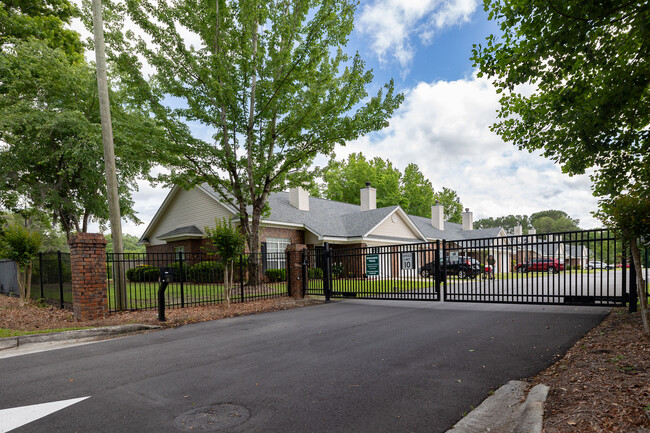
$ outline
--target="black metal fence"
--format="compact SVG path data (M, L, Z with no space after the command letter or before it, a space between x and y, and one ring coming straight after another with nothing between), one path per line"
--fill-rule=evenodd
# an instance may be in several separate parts
M548 234L536 234L426 243L377 247L337 248L327 245L309 251L305 266L308 279L304 289L307 294L331 297L419 300L458 302L473 302L621 306L629 302L636 304L633 268L630 268L629 251L623 249L622 243L609 230L590 230ZM641 271L648 277L648 250L644 249L641 256L645 265Z
M587 231L464 240L444 243L445 265L449 271L456 261L466 268L476 268L477 273L468 278L445 285L445 301L547 304L593 305L622 306L628 301L628 294L626 280L628 273L615 266L627 264L627 256L620 242L609 230L591 230Z
M165 301L166 307L176 308L195 305L222 303L228 298L233 302L243 302L255 300L288 296L287 278L287 253L243 254L229 267L228 274L233 276L233 284L228 286L225 282L226 271L224 262L214 255L203 253L126 253L122 254L108 253L107 258L107 282L109 311L149 309L158 307L158 291L163 273L169 277L169 283L165 291ZM118 287L123 284L122 298L118 299Z
M307 294L338 298L406 299L413 300L440 300L440 280L434 278L435 269L431 267L431 273L421 272L420 268L429 268L429 264L437 262L439 255L439 242L389 246L342 248L330 248L329 243L323 248L308 251L307 270L308 283L306 289Z
M56 252L51 253L39 253L38 258L32 262L31 298L36 299L41 299L50 304L58 306L61 308L72 308L72 287L70 257L70 253Z

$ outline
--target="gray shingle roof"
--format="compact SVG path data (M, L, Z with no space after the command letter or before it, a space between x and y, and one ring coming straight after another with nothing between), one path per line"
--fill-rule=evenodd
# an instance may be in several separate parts
M345 203L313 197L309 197L309 211L300 210L290 204L288 191L269 194L268 203L272 213L265 219L269 221L304 225L309 230L318 235L328 237L360 237L365 235L399 207L392 206L371 210L361 211L359 205ZM433 227L430 219L417 216L407 215L420 232L428 239L445 239L450 240L473 239L497 237L502 228L479 229L464 232L460 224L445 222L445 231L438 230ZM201 185L216 198L221 199L210 187L206 184Z
M204 234L194 225L186 226L177 228L169 232L159 235L158 238L161 239L169 237L185 235L196 235L201 236Z

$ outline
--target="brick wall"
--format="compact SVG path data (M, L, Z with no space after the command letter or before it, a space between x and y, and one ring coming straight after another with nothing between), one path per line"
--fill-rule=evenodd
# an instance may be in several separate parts
M106 241L102 234L84 233L78 233L69 239L74 315L77 320L91 320L105 318L108 312L108 305L106 275L106 255L105 251Z
M302 251L307 248L305 244L291 244L287 248L289 263L288 262L289 275L287 276L290 294L294 299L299 299L304 297L303 288L302 255Z
M206 239L185 239L187 240L172 241L162 245L150 245L146 246L146 253L173 253L176 247L184 247L184 253L191 254L205 252L200 247L206 243L204 242L211 242Z
M265 242L267 238L287 238L291 240L291 244L304 244L304 230L300 229L294 229L274 228L266 227L261 230L260 236L260 241Z

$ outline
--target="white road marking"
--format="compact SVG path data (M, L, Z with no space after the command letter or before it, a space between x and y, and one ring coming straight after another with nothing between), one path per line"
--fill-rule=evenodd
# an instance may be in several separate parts
M46 403L0 410L0 433L5 433L60 410L84 400L91 396Z

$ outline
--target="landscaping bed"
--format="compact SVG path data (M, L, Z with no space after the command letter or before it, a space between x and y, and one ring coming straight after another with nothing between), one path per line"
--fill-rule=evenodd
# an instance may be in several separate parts
M184 324L273 311L295 308L322 303L322 301L311 299L296 300L286 297L242 303L232 303L229 309L225 304L215 304L182 308L166 309L166 322L162 323L157 320L157 310L128 311L110 314L104 319L89 321L75 321L72 311L50 306L44 306L34 303L21 308L17 298L0 295L0 329L9 329L19 331L59 330L84 327L96 327L118 325L135 323L160 325L172 327Z
M546 433L626 432L633 433L650 432L650 339L643 335L640 313L628 314L625 309L616 309L598 326L589 332L552 366L531 380L532 384L543 383L551 388L545 405L544 426L542 430Z

